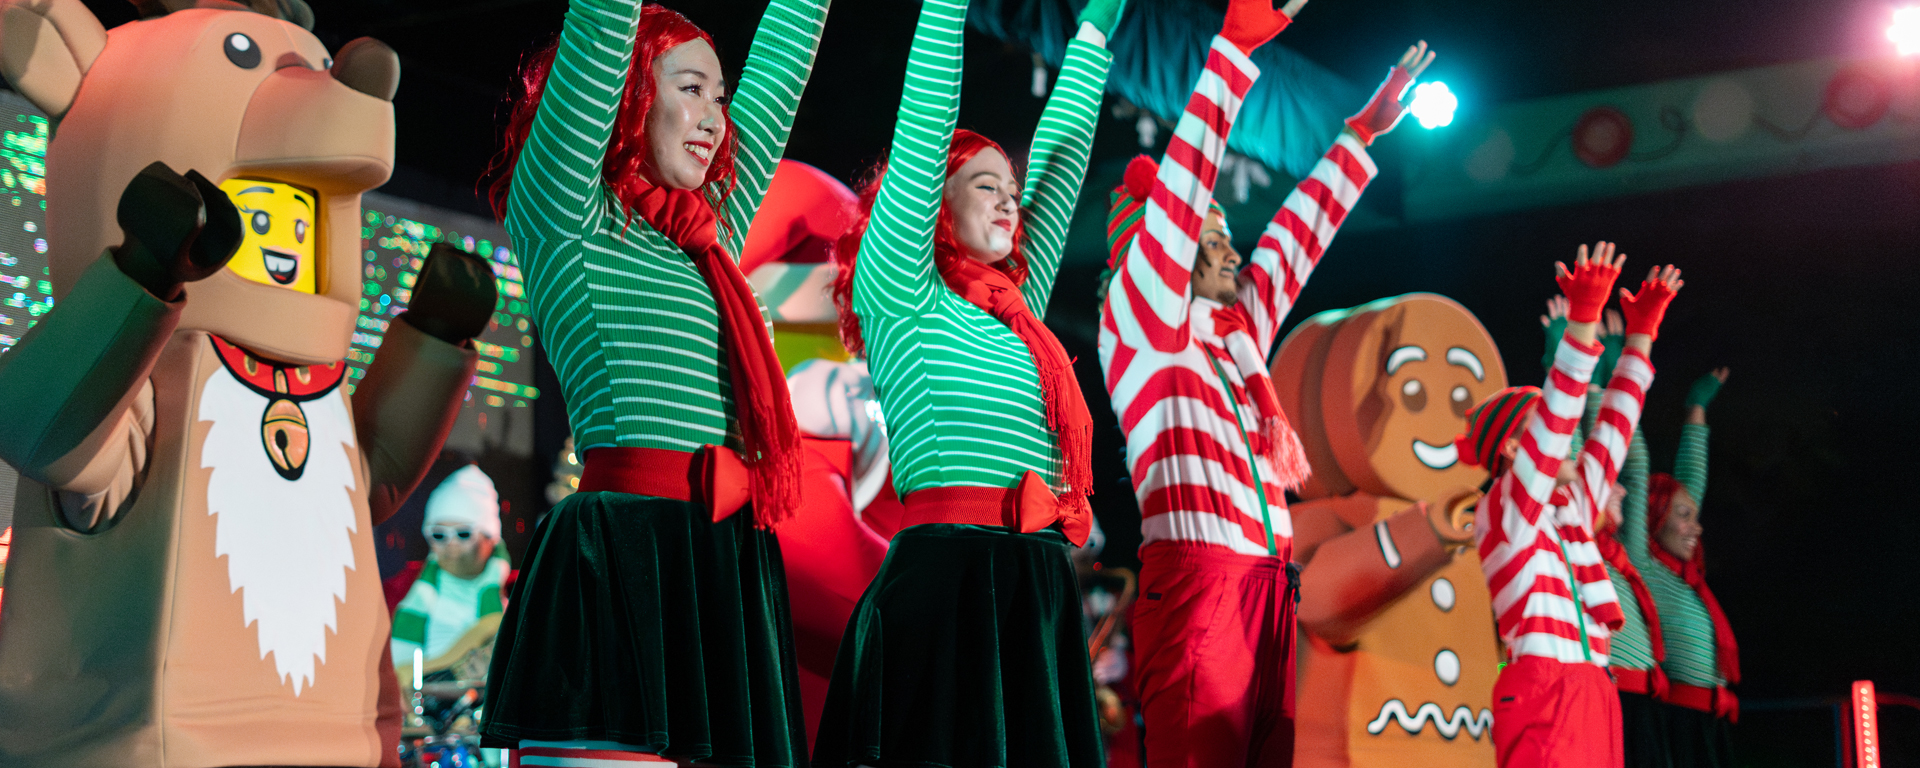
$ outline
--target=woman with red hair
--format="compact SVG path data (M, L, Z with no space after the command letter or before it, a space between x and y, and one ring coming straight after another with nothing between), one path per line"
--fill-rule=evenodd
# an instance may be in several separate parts
M886 415L894 485L905 505L902 524L876 577L856 607L841 644L816 741L815 766L1098 766L1102 749L1070 546L1084 542L1089 524L1091 420L1064 349L1041 322L1088 159L1110 56L1102 46L1121 15L1122 0L1089 1L1039 125L1024 186L1001 146L973 132L955 132L966 0L923 0L889 162L864 192L869 216L836 254L843 335L855 352L864 349Z
M827 11L827 0L772 0L736 88L726 80L709 36L676 12L636 0L572 0L556 44L528 58L492 194L521 260L544 347L562 384L574 437L586 460L579 489L542 520L497 638L482 732L486 743L550 765L604 765L607 761L797 767L806 761L780 555L771 527L792 515L799 498L799 434L763 314L734 260L784 148L799 96L806 85Z

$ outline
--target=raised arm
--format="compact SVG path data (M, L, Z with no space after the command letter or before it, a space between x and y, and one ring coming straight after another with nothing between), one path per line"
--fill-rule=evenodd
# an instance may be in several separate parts
M962 67L962 34L967 8L965 0L924 0L909 56L904 87L886 173L861 244L854 279L854 309L861 317L913 315L925 310L933 299L936 280L932 260L934 226L942 200L947 154L956 124Z
M1348 120L1349 126L1338 135L1334 144L1309 175L1300 181L1262 234L1248 266L1240 275L1239 300L1252 314L1256 339L1264 351L1274 343L1280 326L1335 233L1378 170L1365 148L1393 128L1406 111L1400 99L1411 90L1414 81L1435 58L1423 41L1409 48L1392 68L1365 108Z
M584 238L600 219L608 202L601 180L602 164L629 70L642 0L570 0L553 60L529 133L514 166L506 223L517 242L529 244ZM540 258L539 249L524 244L517 248L523 260ZM538 270L541 265L527 263L529 270Z
M1075 206L1085 178L1103 90L1112 56L1101 46L1118 20L1123 0L1094 0L1082 11L1080 30L1069 44L1060 73L1037 128L1033 142L1029 168L1021 201L1027 234L1023 250L1028 262L1029 275L1022 287L1024 298L1037 317L1044 318Z
M1674 477L1682 486L1686 487L1696 504L1704 503L1708 476L1708 452L1709 430L1706 418L1706 411L1730 372L1724 367L1704 375L1694 383L1686 400L1687 414L1682 429L1675 460Z
M1646 392L1654 377L1649 355L1666 307L1683 284L1678 268L1667 266L1652 271L1637 294L1621 290L1621 307L1626 319L1624 347L1605 392L1600 414L1581 452L1579 474L1584 489L1596 510L1603 506L1625 458L1628 444L1639 420Z
M1651 561L1651 555L1647 548L1650 533L1647 528L1649 478L1651 473L1649 453L1643 433L1637 429L1631 437L1627 455L1619 480L1625 495L1621 503L1622 521L1616 537L1637 567L1643 567L1643 561Z
M739 141L735 162L738 182L724 209L731 231L726 246L738 259L746 235L786 147L797 107L811 74L830 0L775 0L765 10L728 110Z
M1280 32L1305 2L1294 0L1276 12L1267 0L1231 0L1222 33L1212 40L1203 71L1178 122L1147 198L1140 232L1117 267L1106 309L1117 327L1122 345L1173 352L1189 344L1188 307L1191 297L1191 272L1200 232L1227 145L1227 137L1245 96L1260 73L1247 54Z

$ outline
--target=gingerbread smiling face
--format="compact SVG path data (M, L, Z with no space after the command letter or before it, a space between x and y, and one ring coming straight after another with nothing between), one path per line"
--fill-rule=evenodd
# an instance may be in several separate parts
M1459 462L1451 441L1464 427L1466 410L1508 382L1495 343L1471 313L1452 300L1433 294L1408 294L1310 318L1286 340L1273 366L1283 405L1296 419L1314 465L1316 480L1302 495L1343 495L1357 491L1383 497L1420 500L1452 488L1477 485L1485 480L1485 471Z

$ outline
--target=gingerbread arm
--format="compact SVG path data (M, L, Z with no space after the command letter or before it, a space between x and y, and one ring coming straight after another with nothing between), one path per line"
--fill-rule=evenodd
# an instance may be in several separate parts
M26 476L55 489L85 496L97 496L118 488L123 499L145 459L146 432L151 426L151 390L145 385L150 370L178 322L183 304L159 300L120 270L111 257L102 256L48 314L12 350L0 358L0 398L10 405L0 411L0 457ZM102 521L69 520L85 529ZM117 500L108 500L107 510L117 506Z
M1384 520L1350 530L1319 545L1302 571L1299 622L1306 630L1338 647L1351 644L1368 619L1451 561L1450 551L1428 522L1428 503L1421 502Z

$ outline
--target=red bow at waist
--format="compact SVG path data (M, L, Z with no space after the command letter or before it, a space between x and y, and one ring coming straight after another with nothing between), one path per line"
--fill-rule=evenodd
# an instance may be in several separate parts
M975 486L950 486L927 488L909 493L903 501L905 509L901 522L902 527L925 524L962 524L1011 528L1023 533L1039 532L1059 522L1063 532L1075 547L1083 546L1091 532L1090 509L1084 500L1063 513L1054 491L1034 472L1028 470L1017 487L1007 489Z
M662 449L627 447L601 447L587 450L578 490L582 492L617 492L694 502L708 507L715 523L727 519L751 501L748 468L734 451L709 444L692 453Z

